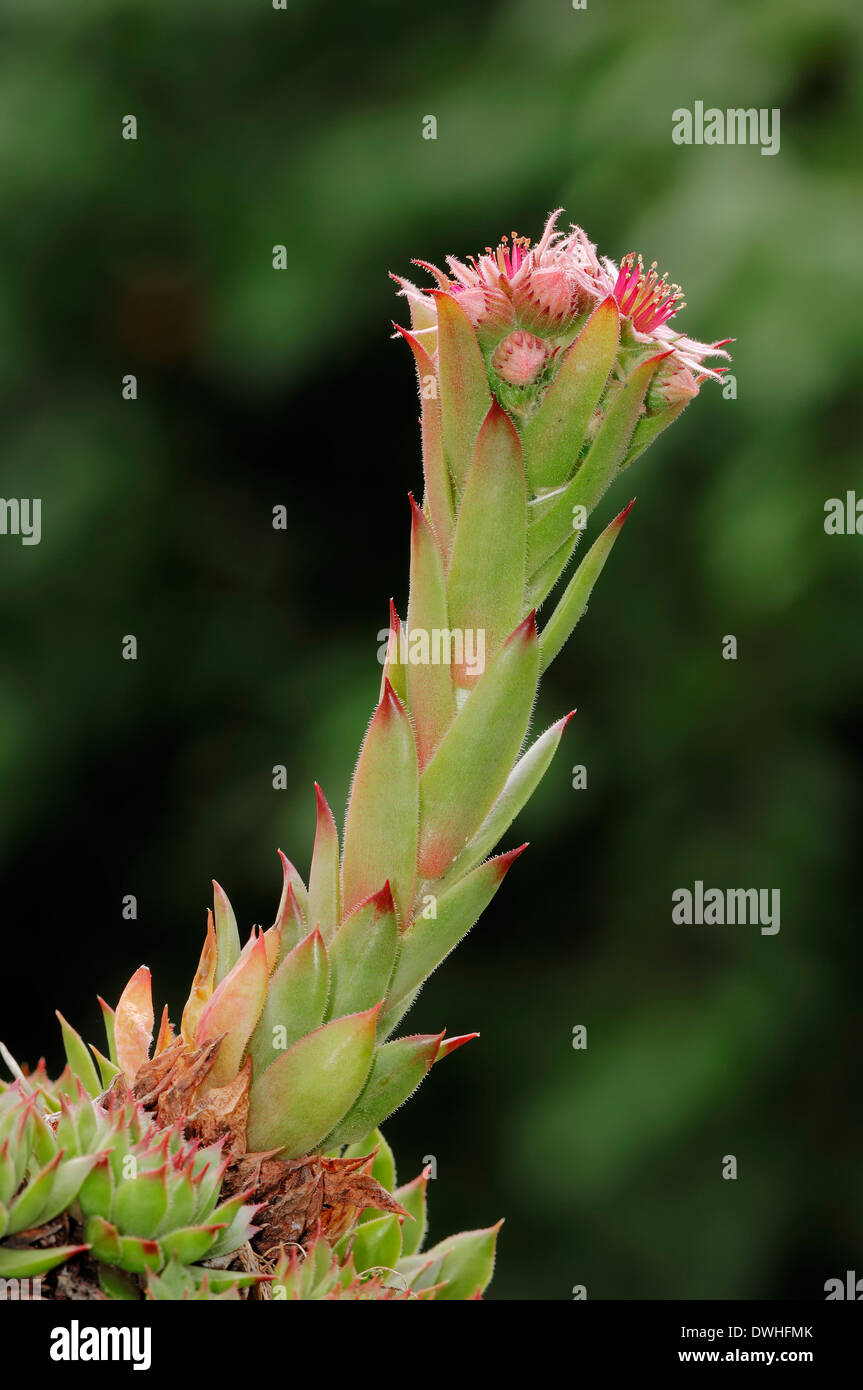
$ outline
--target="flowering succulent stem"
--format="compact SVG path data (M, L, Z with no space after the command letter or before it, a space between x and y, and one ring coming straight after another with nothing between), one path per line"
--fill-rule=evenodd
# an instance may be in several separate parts
M453 1237L424 1253L425 1177L396 1189L394 1161L379 1127L444 1057L477 1035L393 1035L424 982L477 921L525 845L489 858L550 767L571 714L529 739L540 675L561 651L582 614L633 503L601 530L547 616L536 614L556 590L590 516L613 483L721 369L704 363L726 351L675 331L681 291L631 254L618 266L600 257L580 227L559 232L554 212L536 245L515 234L466 263L449 257L447 272L419 262L434 278L429 292L395 276L410 306L411 326L397 329L412 351L420 387L424 494L421 506L410 496L409 601L404 625L392 603L380 695L358 754L341 838L332 809L316 785L316 825L308 885L282 854L282 893L273 925L242 940L230 900L217 882L203 949L176 1038L165 1010L156 1037L149 970L136 970L114 1010L103 1004L109 1055L95 1052L60 1018L68 1066L59 1080L22 1072L0 1098L0 1272L42 1272L69 1259L88 1260L108 1297L233 1297L269 1283L271 1298L469 1298L479 1296L491 1276L498 1225ZM65 1213L65 1239L48 1250L11 1248L1 1238Z

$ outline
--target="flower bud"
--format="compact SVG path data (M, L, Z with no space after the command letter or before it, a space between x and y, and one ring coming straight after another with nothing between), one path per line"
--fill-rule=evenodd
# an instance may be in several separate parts
M550 358L551 352L548 344L529 332L517 330L506 337L497 347L492 357L492 367L503 380L512 385L519 386L528 385L536 379Z

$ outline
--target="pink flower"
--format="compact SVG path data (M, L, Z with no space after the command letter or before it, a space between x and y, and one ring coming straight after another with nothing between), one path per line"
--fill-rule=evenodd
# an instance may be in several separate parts
M457 297L485 347L493 347L517 328L544 337L564 335L591 302L585 285L583 255L580 246L554 229L560 210L551 213L539 242L532 248L529 239L513 233L511 237L504 235L496 248L486 247L484 253L466 263L452 256L446 257L450 275L424 261L413 262L433 275L438 288ZM413 308L426 323L414 323L414 331L422 331L433 312L433 301L408 281L394 275Z
M514 233L466 262L448 255L446 272L425 261L414 262L432 275L438 291L455 297L473 325L489 366L492 388L503 382L514 388L530 387L561 349L570 343L596 305L612 296L621 314L621 351L631 358L633 349L672 354L661 374L669 403L696 394L705 378L720 380L723 368L704 365L708 357L729 357L724 349L729 340L712 343L700 342L677 331L670 322L685 306L680 287L659 276L655 262L646 270L641 257L629 252L619 266L599 255L583 230L574 224L567 233L556 228L561 208L551 213L537 245ZM412 331L433 359L437 349L437 311L434 297L401 277L393 276L411 305Z
M583 283L598 303L613 295L633 341L651 350L672 351L674 368L684 367L701 373L695 388L706 378L720 380L723 369L704 366L705 358L715 356L730 359L724 348L732 340L728 339L711 344L690 338L670 326L669 320L686 307L680 286L668 283L667 276L658 277L656 261L645 271L641 256L629 252L618 267L610 259L597 257L595 247L580 228L574 227L567 240L576 240L583 258L588 264L588 270Z

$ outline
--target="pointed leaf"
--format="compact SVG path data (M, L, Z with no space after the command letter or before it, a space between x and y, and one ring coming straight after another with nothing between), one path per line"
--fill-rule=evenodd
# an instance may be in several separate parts
M72 1074L77 1077L90 1096L95 1097L100 1094L101 1086L98 1074L92 1058L81 1036L66 1021L57 1010L56 1015L60 1023L65 1055Z
M440 877L480 826L502 790L518 754L527 729L538 677L538 643L533 613L514 632L469 695L424 771L420 780L420 873L429 881Z
M0 1278L32 1278L42 1275L73 1256L88 1250L88 1245L79 1244L40 1249L14 1249L0 1245Z
M240 955L241 946L236 918L230 902L225 892L217 882L213 879L215 929L217 945L217 959L215 975L215 985L220 984L234 967Z
M80 1187L78 1200L85 1217L110 1211L113 1199L114 1181L108 1154L99 1157Z
M545 671L565 644L586 609L591 593L627 517L634 503L634 499L603 531L579 565L540 636L540 652L541 670Z
M581 531L577 529L530 578L526 588L526 603L538 608L543 604L568 564L579 542Z
M690 398L686 398L654 413L640 418L635 427L627 452L620 466L620 471L630 466L683 411L689 403Z
M317 813L317 823L309 886L309 903L307 921L309 928L319 927L325 942L331 938L337 928L341 915L338 835L333 815L321 789L316 782L315 786Z
M115 1076L120 1074L119 1067L116 1066L97 1049L91 1044L90 1049L96 1059L101 1081L101 1087L103 1091L108 1089Z
M572 540L573 508L582 506L589 515L616 476L630 442L649 384L658 364L666 354L659 354L636 367L614 399L583 461L572 479L530 524L528 543L528 572L532 577L561 546Z
M395 1189L393 1194L398 1202L403 1206L412 1220L405 1220L402 1230L402 1257L416 1254L421 1249L427 1230L427 1189L428 1179L426 1173L422 1172L410 1183Z
M175 1230L160 1239L160 1244L167 1257L177 1257L184 1265L195 1263L209 1254L217 1237L222 1229L221 1225L213 1224L205 1226L191 1227Z
M404 703L407 699L407 678L403 655L405 648L405 634L393 600L390 598L390 616L387 642L384 650L382 674L379 695L379 703L383 698L388 680L397 697Z
M358 1226L354 1238L352 1249L354 1265L358 1274L374 1268L393 1269L401 1254L402 1239L399 1217L394 1213L374 1218Z
M406 711L387 682L382 700L372 718L355 771L346 818L343 857L344 912L349 913L389 879L400 922L407 922L411 910L417 860L418 770L415 738Z
M250 1150L284 1149L284 1158L300 1157L319 1144L350 1108L366 1081L373 1056L377 1007L327 1024L303 1038L274 1062L252 1084L247 1138Z
M118 1065L129 1081L133 1080L141 1066L148 1060L154 1022L150 974L146 966L142 966L133 975L123 991L115 1012L115 1036Z
M420 914L402 940L400 953L379 1024L382 1033L395 1026L395 1017L405 998L409 999L473 926L496 892L511 865L527 846L523 845L482 864L457 882L437 899L436 916L427 918Z
M38 1225L43 1208L47 1208L59 1166L62 1161L62 1153L57 1153L41 1171L31 1179L10 1205L7 1233L12 1235Z
M474 330L467 316L453 295L443 292L432 292L436 301L438 321L438 363L443 444L444 456L458 490L464 486L480 427L491 405L491 399L484 362Z
M114 1195L111 1215L120 1232L151 1240L162 1224L168 1208L168 1193L165 1166L158 1169L143 1172L134 1177L127 1177L118 1182Z
M118 1067L115 1038L115 1011L98 995L97 998L103 1015L108 1049L108 1057L115 1067Z
M497 1236L502 1222L483 1230L463 1232L448 1238L429 1250L422 1258L431 1261L431 1267L417 1279L413 1287L418 1290L437 1284L445 1285L434 1296L437 1301L466 1301L481 1295L490 1281L493 1274Z
M161 1268L164 1259L159 1243L149 1239L127 1236L119 1238L120 1253L115 1262L123 1269L131 1273L142 1274L151 1269L156 1270Z
M253 1076L258 1077L284 1052L302 1038L319 1027L324 1018L328 992L328 969L327 950L320 932L316 928L284 958L269 982L263 1011L252 1036L249 1051L253 1064Z
M291 889L302 918L297 941L305 934L302 928L307 919L308 911L308 891L302 877L291 861L279 849L278 853L283 867L283 883L282 894L275 921L284 927L289 914L287 906L289 889Z
M413 352L418 377L422 408L421 429L424 483L424 505L428 510L429 518L442 558L446 559L450 550L455 523L450 479L444 458L440 401L431 393L437 390L437 376L432 358L413 333L394 325Z
M515 765L494 805L476 835L468 844L438 888L441 895L492 851L520 812L530 799L550 766L559 745L563 732L574 715L573 711L553 724L535 740Z
M233 1080L239 1070L250 1039L263 1009L267 991L268 967L265 938L262 933L250 942L230 972L217 987L201 1015L195 1040L197 1046L223 1035L215 1060L207 1079L209 1087L223 1086Z
M591 418L599 402L615 360L619 338L619 312L614 298L610 296L597 307L568 351L555 379L538 411L525 425L522 435L525 463L531 491L560 486L565 482L578 459Z
M472 634L475 655L482 653L483 665L470 666L466 660L453 666L455 684L470 689L520 620L524 595L527 522L527 500L520 440L513 423L494 399L478 436L460 508L447 581L447 603L451 628L462 635L466 658L468 634Z
M411 540L410 588L406 641L408 654L406 681L409 708L416 731L417 748L420 770L424 767L452 719L454 711L454 697L448 638L446 654L441 652L442 635L449 630L445 579L441 555L426 518L411 496L412 519Z
M356 1143L366 1134L380 1125L412 1094L433 1065L444 1034L414 1035L383 1044L376 1049L370 1073L361 1094L350 1110L332 1132L326 1136L326 1147Z
M217 942L213 914L208 909L205 941L187 1002L183 1010L181 1021L181 1033L188 1045L193 1043L202 1012L212 995L215 984L217 961Z
M327 1014L334 1018L367 1009L385 997L393 967L398 939L398 927L393 899L388 880L383 889L359 905L343 924L332 941L330 952L331 992Z

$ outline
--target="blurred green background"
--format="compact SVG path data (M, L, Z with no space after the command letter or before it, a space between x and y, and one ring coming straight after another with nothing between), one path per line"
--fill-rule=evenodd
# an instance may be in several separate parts
M593 1298L821 1297L824 1281L861 1267L859 849L862 538L824 535L824 501L863 483L854 448L860 365L860 8L849 0L664 0L648 8L631 0L413 4L238 0L5 0L0 18L0 413L0 495L44 499L41 545L0 537L0 738L3 1040L18 1054L60 1063L54 1007L97 1039L96 991L113 1000L142 959L177 1017L200 946L212 875L226 886L244 926L272 921L280 884L276 845L308 869L316 777L339 813L380 675L374 656L390 593L406 601L408 490L421 486L413 366L389 325L405 313L385 272L480 249L510 229L536 236L549 209L561 203L609 256L640 249L686 287L685 328L700 338L734 337L735 401L710 388L601 504L602 524L636 491L640 499L575 639L544 685L538 724L579 706L553 770L508 842L533 841L483 922L423 993L410 1019L417 1030L482 1031L387 1127L405 1180L433 1154L432 1236L506 1217L492 1297L567 1299L577 1283ZM674 926L670 893L700 878L708 885L780 887L782 930ZM671 111L696 102L781 109L781 151L673 145ZM126 633L138 636L138 662L120 660ZM123 115L137 116L138 141L120 139ZM271 529L273 505L289 508L288 531ZM737 1155L738 1181L721 1180L724 1154ZM289 790L272 790L275 763L289 767ZM138 922L121 919L126 893L138 895ZM120 398L125 373L138 376L138 400ZM721 659L723 635L738 637L738 661ZM290 249L287 271L270 266L275 243ZM574 1025L588 1026L588 1051L571 1048ZM587 790L570 787L575 763L588 767ZM421 138L427 114L438 119L437 141Z

